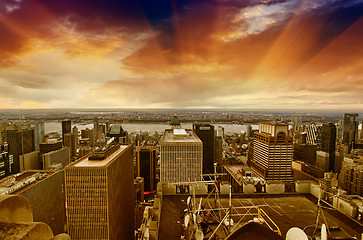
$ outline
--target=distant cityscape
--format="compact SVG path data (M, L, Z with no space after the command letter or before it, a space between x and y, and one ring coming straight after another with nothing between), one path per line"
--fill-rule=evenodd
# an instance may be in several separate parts
M44 239L228 239L306 239L293 237L297 234L308 239L363 239L363 144L362 115L357 113L323 114L203 111L165 111L79 112L50 110L48 111L4 112L0 114L1 151L0 166L0 239L10 239L14 236L40 236Z

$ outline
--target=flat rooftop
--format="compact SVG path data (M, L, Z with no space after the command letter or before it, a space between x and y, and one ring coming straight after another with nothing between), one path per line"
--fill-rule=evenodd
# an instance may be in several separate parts
M0 180L0 195L7 194L18 194L22 192L36 184L46 178L51 176L57 172L58 171L50 170L28 170L21 173L11 175L4 178Z
M232 231L237 230L240 226L253 219L253 216L243 215L247 213L256 213L258 210L248 207L259 206L272 220L280 229L282 238L285 239L287 231L293 227L306 228L305 232L310 237L314 231L314 226L317 215L317 210L316 199L310 195L302 195L298 194L290 195L244 195L232 196L232 217L236 226ZM187 207L186 202L189 195L163 195L159 232L159 240L180 240L180 237L183 233L184 211ZM330 230L332 236L341 238L354 237L360 238L363 226L357 223L346 216L335 210L325 209L323 211L329 227L338 227L339 229ZM214 197L212 196L208 199L203 195L202 204L204 211L214 207ZM220 208L228 208L229 204L229 198L224 198L220 197ZM219 223L208 220L208 227L215 229ZM226 232L218 230L221 237L224 239ZM199 203L200 196L196 196L196 202ZM215 212L211 215L218 216L219 212ZM220 214L224 216L224 210L220 210ZM211 232L204 236L208 238ZM319 221L320 228L323 222ZM319 228L316 232L320 233ZM213 220L213 218L208 219Z
M89 160L90 155L88 155L76 162L73 166L71 164L71 167L101 167L105 166L115 159L116 156L125 150L128 146L129 145L120 145L119 149L118 149L106 158L102 160Z
M259 174L254 170L250 167L246 165L224 165L225 170L229 173L240 186L242 186L243 182L251 182L249 181L258 182L263 182L265 181L262 175ZM252 174L251 175L250 177L243 176L242 171L248 172Z
M164 134L161 140L161 143L180 143L184 142L193 143L202 143L202 142L198 137L192 130L188 129L168 129L166 130L165 130Z

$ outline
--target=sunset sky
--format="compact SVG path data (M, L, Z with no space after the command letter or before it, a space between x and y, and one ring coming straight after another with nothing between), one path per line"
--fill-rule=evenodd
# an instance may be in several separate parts
M292 110L313 109L363 111L363 0L179 0L144 0L140 1L106 0L0 0L0 108L215 108L255 110L264 109L281 109Z

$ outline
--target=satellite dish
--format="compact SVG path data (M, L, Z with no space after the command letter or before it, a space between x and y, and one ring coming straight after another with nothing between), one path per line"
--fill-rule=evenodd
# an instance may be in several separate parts
M286 240L308 240L308 238L304 231L299 228L295 227L289 229L286 235Z
M198 229L197 229L195 233L195 239L198 240L203 240L204 239L204 235L202 231Z
M325 224L323 222L321 229L321 240L327 240L327 229Z
M184 226L187 228L189 224L190 219L190 215L188 214L187 214L184 219Z

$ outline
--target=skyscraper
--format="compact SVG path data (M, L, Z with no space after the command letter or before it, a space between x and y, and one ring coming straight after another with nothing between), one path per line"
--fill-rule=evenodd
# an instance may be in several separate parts
M69 120L64 120L66 121L62 121L62 142L64 146L64 134L72 132L71 131L71 121Z
M353 113L349 114L350 113L345 113L344 115L344 119L343 138L343 144L347 145L349 146L349 150L351 150L352 144L355 144L358 136L358 115L357 113Z
M251 136L252 132L252 126L251 125L247 125L246 137L248 138L253 136Z
M45 132L44 127L44 122L36 122L35 125L34 137L35 145L35 150L39 150L39 144L42 143L43 143L44 139Z
M12 172L14 174L20 172L20 167L19 156L28 153L33 152L35 147L34 144L34 131L33 129L29 129L27 130L6 130L6 139L8 144L9 152L10 155L13 155L13 159Z
M251 163L252 168L264 176L265 180L277 180L287 182L293 182L292 169L291 165L292 163L293 148L292 145L292 137L289 136L288 129L288 124L259 123L259 132L254 133L254 142L253 159Z
M160 182L176 182L199 181L201 180L203 162L202 158L203 156L203 145L201 141L192 130L178 129L166 129L160 143L160 151L161 155L160 164Z
M215 151L215 135L214 126L210 124L206 123L197 123L193 124L193 130L195 134L199 137L203 144L203 174L210 174L214 173Z
M156 189L156 151L155 147L151 146L146 146L148 147L136 147L137 167L137 176L139 177L143 177L144 179L144 190L147 191L152 191Z
M307 134L306 141L308 144L312 144L317 146L317 150L320 150L321 148L321 136L322 126L318 126L314 123L312 123L308 125L307 130Z
M322 133L321 150L328 153L329 155L329 171L331 172L335 172L335 155L336 135L336 128L335 124L331 123L323 123L322 129Z
M78 145L79 133L78 129L75 125L72 130L72 132L75 136L76 142L76 148L78 148Z
M124 240L133 239L134 235L134 207L133 156L133 147L130 145L113 145L104 150L86 156L72 163L65 168L65 186L66 190L67 218L68 232L72 239L97 239Z
M76 135L72 133L68 133L64 134L64 146L71 148L69 150L70 154L70 158L72 161L74 156L75 158L77 154L77 144Z

